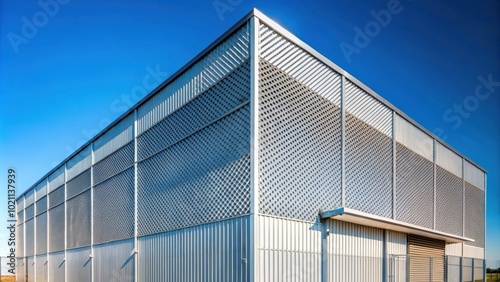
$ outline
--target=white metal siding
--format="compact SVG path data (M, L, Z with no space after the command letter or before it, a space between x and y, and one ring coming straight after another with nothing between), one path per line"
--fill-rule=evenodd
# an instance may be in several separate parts
M32 189L28 191L25 195L25 208L29 206L34 203L34 189Z
M19 282L25 282L25 274L26 276L25 270L26 266L25 263L26 263L24 258L19 258L17 259L16 270L16 281Z
M450 256L462 256L462 243L452 243L450 244L446 244L445 247L445 255Z
M400 143L418 154L424 157L428 160L432 162L433 160L433 138L432 138L421 130L400 116L396 114L395 117L395 129L396 141Z
M462 178L462 158L458 155L440 143L438 141L436 144L436 164L445 169L451 172L457 176Z
M47 181L44 179L42 182L37 185L35 189L36 193L36 198L35 196L36 201L37 201L43 197L46 196L47 192Z
M481 259L484 259L484 253L485 255L484 248L471 246L463 244L463 256L466 257Z
M390 279L388 280L393 282L400 281L405 281L406 277L406 265L407 243L407 234L388 230L386 231L387 241L387 251L389 263L389 272L388 272Z
M67 272L68 281L91 281L91 256L90 258L91 251L90 246L86 248L82 248L78 249L68 250L66 254L67 256L67 268L68 274Z
M94 246L94 264L93 275L94 281L133 281L134 277L134 239L121 241Z
M481 170L466 160L464 163L464 180L477 187L483 189L481 190L485 190L485 173Z
M27 277L27 282L34 282L35 280L35 261L34 257L28 257L27 260Z
M47 260L47 255L40 255L36 256L36 281L39 282L46 282L48 277L47 278L48 273Z
M59 252L57 253L53 253L49 254L49 282L61 282L65 281L65 263L66 265L65 257L65 253L63 252Z
M248 281L248 271L249 217L241 217L239 218L212 223L138 238L138 258L139 270L138 277L139 281L157 282L170 281Z
M110 129L100 137L94 142L94 163L96 163L103 159L123 146L127 144L133 140L133 115L131 114L126 117L117 124Z
M67 162L67 177L66 182L67 182L89 168L90 168L92 162L91 149L90 144L89 146L81 151Z
M258 260L259 264L259 276L258 281L320 281L321 277L321 227L318 223L313 223L282 218L278 218L259 215Z
M62 166L54 172L48 177L49 183L49 187L48 191L49 193L64 184L65 180L65 176L64 173L65 169L64 166Z
M382 281L383 243L383 230L371 227L363 226L346 222L334 220L327 220L327 227L330 231L327 241L328 247L328 281L345 282L369 281L373 282Z

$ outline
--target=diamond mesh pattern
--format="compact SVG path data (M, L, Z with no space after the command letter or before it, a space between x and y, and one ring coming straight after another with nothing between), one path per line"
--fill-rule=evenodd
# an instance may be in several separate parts
M195 98L190 102L176 111L147 131L138 137L138 159L142 160L154 154L171 145L181 139L191 134L198 129L210 123L243 103L249 99L250 84L249 69L249 62L243 64L221 81L213 86L204 93Z
M94 243L96 244L134 237L134 169L130 168L106 181L94 187L93 201L94 209Z
M346 207L381 216L388 217L392 217L392 139L359 119L347 113L346 114L346 152L345 156L346 164Z
M91 234L90 209L91 205L90 190L89 190L72 199L67 201L67 216L66 220L67 228L67 249L89 246L91 242Z
M35 251L34 248L35 239L34 234L35 234L34 225L34 219L30 219L32 220L27 221L25 225L26 231L25 229L26 235L26 240L25 244L26 248L26 256L33 256Z
M433 163L404 146L398 143L396 150L396 219L402 221L429 228L433 228L433 221L434 181L434 170Z
M462 183L462 179L456 176L450 172L438 166L436 168L436 229L441 231L462 236L462 223L463 219L462 212L463 194Z
M73 197L87 189L90 188L91 184L91 174L90 169L87 169L79 175L68 182L67 183L67 199L69 199Z
M21 224L17 226L16 245L17 243L16 249L16 253L17 257L23 257L24 255L24 224Z
M49 210L49 252L52 252L64 250L65 238L65 213L64 215L65 209L65 205L63 204Z
M25 219L26 221L33 218L34 216L34 205L32 205L28 207L25 210Z
M94 182L94 186L122 171L129 167L133 166L134 160L134 143L129 143L121 148L115 152L111 154L96 164L95 163L93 172Z
M46 212L41 214L36 217L36 253L39 254L43 254L47 253L47 214Z
M49 199L49 208L52 208L64 202L64 185L63 185L56 189L48 195Z
M36 215L38 215L46 211L47 209L47 197L45 196L36 202Z
M271 64L261 60L260 65L259 98L259 204L261 213L313 221L317 216L319 209L330 210L339 206L341 202L340 173L340 109L332 102L314 92Z
M485 245L485 194L483 190L472 185L465 181L465 237L467 237L475 240L475 242L466 242L467 246L468 245L485 248Z
M139 235L146 235L185 227L246 214L249 212L249 180L250 161L249 154L249 123L250 119L249 104L152 157L138 164L138 212L139 220L138 227Z

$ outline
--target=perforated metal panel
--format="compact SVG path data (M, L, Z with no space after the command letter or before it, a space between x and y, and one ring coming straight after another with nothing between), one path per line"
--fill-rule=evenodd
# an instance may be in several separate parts
M49 208L52 208L64 202L64 196L65 198L64 191L64 185L56 189L48 195L49 199Z
M87 169L79 175L77 176L66 184L67 193L65 198L69 199L73 197L87 189L90 188L91 184L91 174L90 169Z
M63 204L49 210L49 252L52 252L64 250L65 238L65 205Z
M101 161L94 165L93 175L94 179L94 186L109 178L119 173L132 166L134 162L134 143L130 143L124 146L117 151L111 154L105 158Z
M319 95L275 67L261 59L260 64L259 99L259 200L261 213L314 221L317 216L319 209L330 210L340 205L341 199L340 176L340 110L335 104ZM340 95L339 87L336 94Z
M41 214L36 217L36 254L43 254L47 253L47 237L48 233L47 226L47 214L46 212Z
M462 235L462 217L463 219L462 210L463 196L462 179L456 176L452 173L438 166L437 165L436 172L436 229L441 231L458 235Z
M91 225L90 210L91 206L90 189L72 199L67 201L67 215L66 219L67 229L67 249L89 246L91 241Z
M45 196L36 202L36 215L38 215L46 211L47 209L47 197Z
M94 187L93 201L94 209L94 244L98 244L123 239L134 237L134 170L131 168Z
M476 241L472 243L468 242L465 243L468 245L485 248L485 195L484 191L477 187L466 182L465 183L465 224L464 228L465 232L465 237L471 238Z
M35 205L33 204L31 205L25 209L25 219L26 221L33 218L35 216L34 212L35 214Z
M19 257L24 257L24 241L25 243L24 237L25 239L24 232L24 224L21 224L17 226L16 233L16 256Z
M346 84L346 151L345 155L346 185L346 207L381 216L392 217L392 139L387 135L391 133L392 121L390 112L376 101L350 82ZM358 116L362 116L363 120L350 113L355 112Z
M195 98L190 102L170 115L143 134L138 137L138 159L142 160L168 147L190 135L197 130L211 123L242 104L249 99L250 83L249 76L250 68L247 61L225 78L204 93Z
M398 143L396 151L396 214L395 219L421 226L429 228L433 228L434 214L433 215L434 205L434 166L432 162L421 156L404 146Z
M25 231L25 240L26 238L25 245L25 255L28 256L33 256L35 252L35 232L34 219L33 219L26 221L25 226L26 230Z
M140 236L199 224L246 214L249 212L249 168L250 164L249 151L249 106L247 105L228 116L181 141L151 158L139 163L138 208L139 222L138 226Z

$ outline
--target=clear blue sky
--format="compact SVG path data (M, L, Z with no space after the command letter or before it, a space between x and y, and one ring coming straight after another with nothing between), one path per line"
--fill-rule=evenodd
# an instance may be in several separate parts
M500 261L500 180L498 176L500 165L500 5L498 1L417 1L401 0L398 6L393 0L361 1L244 1L235 0L173 1L148 0L144 1L118 0L104 1L60 0L23 1L5 0L0 3L0 182L5 188L7 167L14 166L18 172L18 193L22 192L118 116L140 97L130 95L148 73L158 68L160 77L175 72L255 6L331 60L349 72L425 127L437 133L455 148L488 170L487 233L487 259ZM385 22L379 30L369 24L376 16L372 13L387 9L390 5L390 19L380 16ZM6 191L0 198L0 222L5 222L6 200ZM357 28L364 30L367 26L370 34L365 40L355 40ZM0 228L0 254L6 254L5 229ZM480 77L494 81L476 93L476 88L482 84ZM354 48L355 52L347 56L345 52Z

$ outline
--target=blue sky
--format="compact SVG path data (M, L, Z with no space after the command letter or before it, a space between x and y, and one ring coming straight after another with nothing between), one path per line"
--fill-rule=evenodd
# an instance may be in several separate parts
M499 1L385 1L277 1L212 0L198 1L145 1L115 0L107 1L57 0L25 1L3 0L0 9L0 182L6 184L6 171L11 165L18 170L18 194L22 192L142 97L135 91L147 75L157 78L150 83L157 84L185 64L255 6L338 65L356 77L415 120L483 167L488 170L487 233L487 257L493 264L500 259L500 181L498 174L500 167L500 7ZM5 222L6 200L0 200L0 222ZM378 29L369 23L378 18L384 23ZM6 254L7 244L0 243L0 254ZM4 242L7 235L2 227L0 242ZM366 31L360 37L358 30Z

